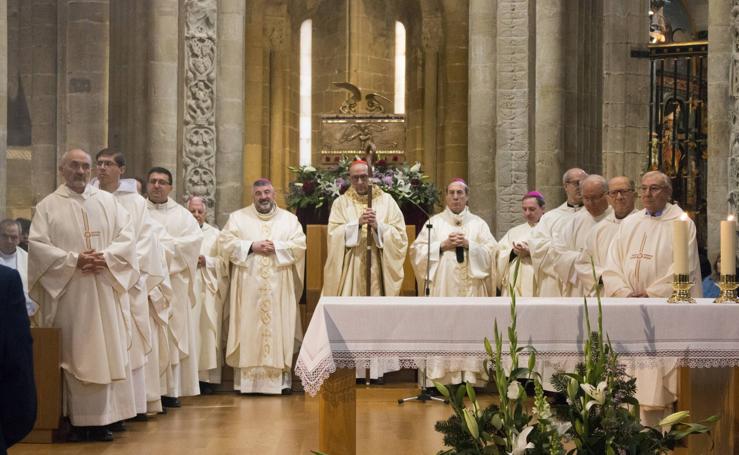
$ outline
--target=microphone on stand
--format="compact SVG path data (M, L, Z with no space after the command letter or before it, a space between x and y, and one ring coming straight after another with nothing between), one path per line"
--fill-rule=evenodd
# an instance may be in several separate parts
M429 277L431 246L431 230L434 228L430 222L431 216L424 208L412 201L408 200L409 203L419 209L423 214L427 216L426 229L427 227L427 244L426 265L426 269L424 285L424 295L428 297L430 294L430 277Z
M459 264L464 262L464 247L458 245L455 249L456 256L456 260Z

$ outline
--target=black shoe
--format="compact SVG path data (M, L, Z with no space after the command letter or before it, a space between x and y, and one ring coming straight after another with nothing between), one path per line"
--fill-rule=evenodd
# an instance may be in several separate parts
M215 393L215 389L213 385L209 383L201 381L200 380L199 385L201 395L211 395Z
M87 441L87 427L78 427L70 425L70 429L67 438L67 442L83 442Z
M181 407L181 403L179 399L174 397L162 396L161 399L163 408L164 407L173 408L177 408Z
M292 391L293 392L291 388L285 388L281 390L281 394L284 395L292 395Z
M112 432L122 432L127 431L126 427L123 421L119 421L108 425L107 426L106 428Z
M87 440L92 441L104 442L108 442L113 441L113 433L106 427L101 427L98 426L94 427L89 427L88 432L88 436Z
M149 418L147 414L145 413L138 413L137 415L129 419L128 420L128 421L137 422L147 422Z

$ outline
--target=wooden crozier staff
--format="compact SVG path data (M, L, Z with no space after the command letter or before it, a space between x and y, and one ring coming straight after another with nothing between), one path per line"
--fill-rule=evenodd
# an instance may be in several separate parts
M376 153L376 146L371 140L365 148L368 171L368 177L367 208L371 210L372 206L373 187L372 180L373 170L372 170L374 154ZM367 227L367 235L366 239L367 243L366 248L366 295L371 297L371 282L372 278L371 274L372 256L372 244L371 240L372 232L372 226L368 224Z

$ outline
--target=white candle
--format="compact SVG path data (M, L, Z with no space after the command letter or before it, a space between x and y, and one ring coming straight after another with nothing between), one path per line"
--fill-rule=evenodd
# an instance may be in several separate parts
M680 219L673 222L673 274L686 275L689 273L688 264L688 224L687 215L683 214Z
M721 221L720 226L720 249L721 253L720 258L721 259L720 272L723 275L734 275L736 267L735 242L736 234L736 222L733 216L729 216L726 221Z

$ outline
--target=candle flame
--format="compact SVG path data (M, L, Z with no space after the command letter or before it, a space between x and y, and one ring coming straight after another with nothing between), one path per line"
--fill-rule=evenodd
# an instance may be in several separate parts
M733 214L729 214L731 215L728 215L727 220L728 221L735 221L735 216Z

